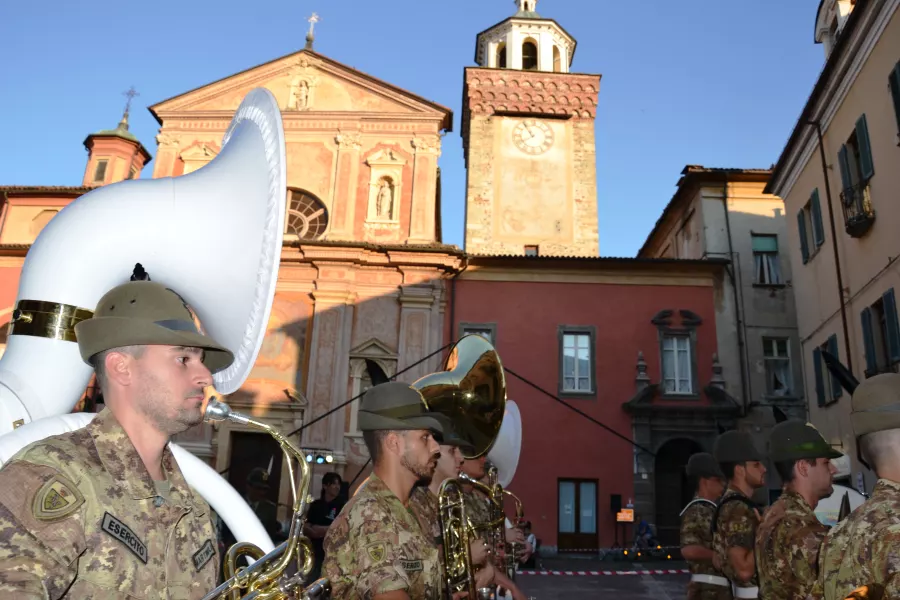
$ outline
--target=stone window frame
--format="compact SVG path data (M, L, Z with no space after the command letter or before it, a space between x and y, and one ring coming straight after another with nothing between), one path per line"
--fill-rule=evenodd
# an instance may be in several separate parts
M359 355L355 355L350 358L350 373L351 393L350 398L354 398L362 392L362 381L367 369L366 360L372 360L380 367L388 378L392 378L397 371L397 359L392 357ZM358 428L358 413L361 397L350 404L350 412L344 436L351 438L362 438L362 433Z
M597 399L599 387L596 376L596 364L597 360L596 347L596 327L592 325L559 325L557 330L558 344L558 397L568 399L580 399L593 400ZM566 334L587 334L590 339L589 347L590 355L590 377L591 389L587 391L567 391L564 387L564 340Z
M489 341L495 348L497 344L497 322L460 322L458 326L457 339L463 338L467 330L482 330L489 331L491 338Z
M669 319L675 311L665 310L657 314L651 321L657 328L659 360L659 398L674 400L699 400L701 396L700 384L698 376L697 355L697 328L702 324L702 320L695 313L685 310L678 311L682 318L682 327L672 327ZM691 389L691 393L674 393L665 391L664 362L664 344L665 338L670 336L687 337L689 341Z

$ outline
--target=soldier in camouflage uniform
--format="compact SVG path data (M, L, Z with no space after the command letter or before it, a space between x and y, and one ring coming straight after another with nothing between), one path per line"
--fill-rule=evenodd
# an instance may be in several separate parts
M766 467L761 462L762 456L754 446L748 433L737 431L728 431L717 438L714 448L714 455L729 485L720 501L713 522L713 547L722 571L732 584L732 593L735 598L758 598L758 587L754 551L756 530L759 523L759 514L750 499L755 489L764 487Z
M201 423L204 388L212 384L211 373L230 366L234 354L203 334L187 304L173 291L151 281L136 281L114 288L100 300L93 317L75 325L81 357L94 367L106 406L85 428L41 440L22 449L0 471L0 597L24 600L72 598L115 599L126 597L178 599L201 598L215 587L219 561L217 541L208 505L186 482L168 446L170 436Z
M868 586L881 592L884 598L900 598L900 519L900 396L900 375L889 373L871 377L860 384L852 395L850 420L856 440L859 458L862 463L876 472L878 479L870 498L846 518L833 527L824 540L819 558L819 577L812 597L839 600L849 596L857 587Z
M410 495L418 481L431 481L439 455L439 446L433 435L442 433L442 425L428 411L424 398L416 389L399 382L390 382L371 387L362 400L358 413L358 423L373 462L373 473L344 507L329 529L324 542L323 576L331 580L333 600L356 599L372 600L391 592L404 592L400 598L437 600L443 597L439 554L433 527L424 532L421 520L409 506Z
M681 513L681 527L680 531L682 556L687 560L692 575L688 587L687 600L731 600L732 596L730 583L713 564L712 533L711 526L716 507L716 502L723 492L725 484L723 475L714 457L708 453L698 453L691 456L687 464L686 473L694 484L695 494L693 499Z
M830 460L843 456L827 443L813 426L798 420L790 420L777 424L771 432L769 455L783 483L782 495L767 511L758 529L756 539L756 556L760 587L760 598L764 600L806 600L816 580L819 549L828 529L816 516L814 511L819 502L833 493L832 477L836 470Z

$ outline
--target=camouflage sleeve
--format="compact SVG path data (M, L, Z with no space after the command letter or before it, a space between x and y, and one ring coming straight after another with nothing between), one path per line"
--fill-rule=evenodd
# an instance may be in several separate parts
M806 582L813 582L817 580L818 570L818 558L822 543L828 530L822 525L806 525L796 530L791 536L790 543L791 553L790 557L791 569L795 576L796 580Z
M381 520L370 519L362 522L356 533L357 537L355 558L356 562L354 571L357 575L357 592L367 600L376 595L398 590L407 590L410 586L409 578L402 565L406 558L403 554L398 533L395 527L386 524Z
M680 531L680 542L681 548L696 545L710 547L712 510L706 510L698 504L689 507L684 514L682 519Z
M725 547L729 548L738 547L753 550L755 545L755 534L759 522L754 512L745 504L738 502L731 502L721 510L718 525Z
M900 556L898 549L900 545L900 525L893 525L884 529L882 533L875 539L870 550L870 555L873 561L872 572L876 579L875 583L882 582L885 587L884 598L900 598Z
M76 577L76 560L85 547L83 524L84 497L72 481L53 468L21 461L12 461L0 470L0 596L21 599L58 599L64 594Z

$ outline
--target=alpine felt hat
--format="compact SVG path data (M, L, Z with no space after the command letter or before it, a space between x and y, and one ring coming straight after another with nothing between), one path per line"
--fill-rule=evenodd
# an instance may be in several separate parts
M858 438L863 435L880 431L895 429L900 429L900 374L892 373L885 373L866 379L854 390L851 400L851 408L850 419L854 435Z
M800 420L789 420L777 424L772 430L770 440L770 458L776 462L806 459L825 458L832 459L839 458L844 455L832 447L812 425Z
M105 350L132 345L154 345L196 347L205 350L203 362L213 374L226 368L235 360L233 353L206 335L194 313L183 298L171 289L153 281L132 281L113 288L101 298L92 317L76 324L75 331L81 356L86 363L91 364L92 357Z
M735 430L730 430L720 435L716 440L714 444L714 456L719 463L740 463L752 461L759 461L763 460L761 453L756 448L750 435L746 432Z
M361 431L392 430L413 430L426 429L438 434L443 434L443 425L428 409L426 401L419 391L402 382L386 382L368 389L361 402L358 412L358 426Z
M686 466L686 474L689 476L704 478L715 478L726 479L718 463L712 454L704 452L694 454L690 457Z

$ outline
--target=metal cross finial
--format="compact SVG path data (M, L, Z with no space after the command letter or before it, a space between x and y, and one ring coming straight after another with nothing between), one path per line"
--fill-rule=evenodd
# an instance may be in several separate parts
M130 110L131 103L133 98L140 95L134 88L132 85L129 90L122 94L128 98L125 109L125 115L129 114Z
M314 34L314 30L315 24L319 22L320 20L319 16L314 12L311 17L307 20L310 24L309 35L311 38Z

